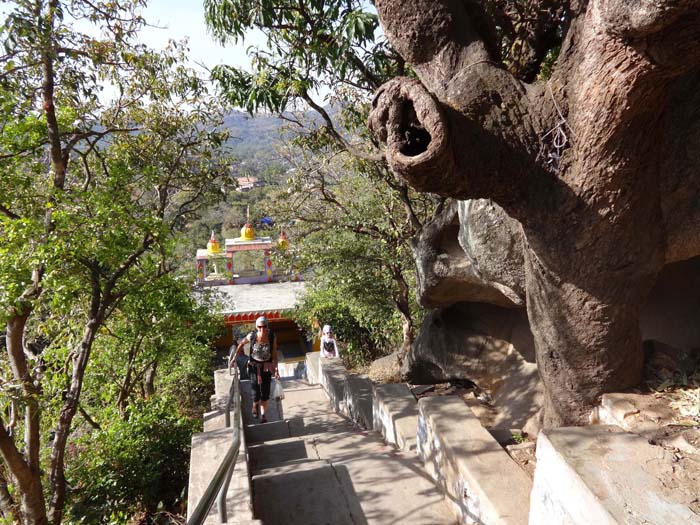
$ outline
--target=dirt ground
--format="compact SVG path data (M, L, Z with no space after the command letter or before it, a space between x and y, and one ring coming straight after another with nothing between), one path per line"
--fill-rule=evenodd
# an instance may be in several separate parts
M664 487L669 499L685 504L700 517L700 371L690 377L678 376L672 381L652 379L648 380L646 389L621 394L620 397L634 406L627 414L616 414L620 426L630 432L636 433L645 438L652 445L663 448L665 460L648 466L649 472L655 474Z

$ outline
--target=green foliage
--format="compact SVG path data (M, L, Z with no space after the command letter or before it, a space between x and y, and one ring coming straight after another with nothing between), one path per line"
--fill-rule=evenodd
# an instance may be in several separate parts
M209 342L216 336L215 331L221 320L211 313L208 304L197 305L191 297L189 287L180 280L168 275L143 286L138 293L127 296L105 325L100 338L95 342L91 372L87 377L83 398L86 405L98 410L102 407L117 406L123 415L131 404L155 395L177 401L178 411L196 416L206 409L212 385Z
M74 443L74 458L69 474L75 480L74 493L75 503L72 508L70 520L86 524L128 524L135 508L152 515L162 508L171 508L181 500L187 482L191 434L197 430L200 424L198 420L181 416L177 411L177 400L159 398L140 402L129 407L127 420L114 413L105 412L103 428L85 434Z
M539 70L538 80L543 80L545 81L551 78L553 68L561 50L561 46L557 46L548 50L548 51L541 65L540 72Z
M358 363L410 344L418 311L412 287L414 270L408 242L435 206L433 200L412 193L404 184L396 181L382 162L358 160L373 150L366 122L372 92L392 76L406 73L403 60L387 46L384 37L377 34L378 18L370 4L357 0L278 2L239 0L206 0L205 15L209 28L221 42L241 40L248 29L262 30L267 38L267 49L249 49L252 65L250 72L223 66L213 72L225 99L252 112L258 110L282 112L302 102L316 111L320 119L304 114L285 115L296 125L286 137L288 164L294 168L288 179L288 189L265 207L274 210L278 223L285 223L294 240L283 264L312 270L314 289L303 314L310 320L317 314L339 319L347 317L349 324L344 336L351 350L345 354ZM333 305L338 311L328 312L320 305ZM324 96L326 107L313 99Z
M95 342L90 374L86 377L81 403L84 410L76 428L78 438L68 459L69 479L77 489L70 494L69 509L74 519L89 523L127 523L137 514L154 517L157 510L172 510L186 489L191 433L201 430L201 413L206 410L213 385L212 353L208 344L220 320L209 313L208 305L196 305L191 299L188 286L176 278L166 277L142 287L141 293L128 296L105 325L102 336ZM47 364L50 355L61 356L47 351Z
M311 269L313 287L299 313L302 326L313 326L313 322L340 324L348 323L347 334L336 328L341 338L351 346L346 354L354 364L362 364L408 343L401 334L404 325L410 330L414 322L420 318L420 311L415 301L414 280L414 265L408 242L415 230L407 211L424 219L432 212L435 203L428 197L413 195L408 202L401 198L400 192L387 190L387 174L373 163L359 162L346 155L326 156L322 147L312 153L304 149L293 149L289 156L297 166L289 181L289 191L278 193L275 207L278 216L294 223L288 230L293 236L290 257L295 257L302 269Z
M525 443L526 439L522 431L516 430L512 430L511 433L511 440L516 444L520 444Z
M386 335L386 325L382 325L378 322L371 322L369 327L364 325L363 321L367 321L365 314L360 304L353 310L348 303L347 299L336 287L314 287L306 293L303 299L296 309L294 315L297 324L305 329L309 340L318 335L320 324L332 324L342 350L341 354L344 361L351 367L364 365L381 354L378 349L382 343L382 335ZM388 321L384 319L379 321Z
M361 364L410 342L413 321L421 316L413 292L414 268L407 242L435 207L431 199L416 195L394 179L385 166L337 155L347 148L340 135L369 142L370 136L366 123L369 102L368 95L383 81L403 70L403 62L386 45L383 39L375 40L376 16L363 2L300 2L278 4L238 1L205 1L208 22L215 35L223 41L241 39L248 28L263 29L268 37L268 51L252 50L252 73L222 66L213 73L227 100L252 112L259 109L281 112L300 99L314 106L310 93L332 87L334 91L325 98L335 106L321 110L325 125L307 115L288 116L299 125L285 135L288 147L286 162L294 168L287 181L288 191L252 207L258 217L272 209L274 218L293 235L292 249L278 259L277 266L313 269L313 287L299 313L300 323L310 329L314 321L333 322L348 348L344 354L352 364ZM400 336L402 325L408 325L408 340Z
M569 0L546 0L535 2L528 0L488 0L482 4L489 24L494 27L491 36L485 36L494 58L502 60L514 76L527 82L549 78L552 66L558 55L564 34L564 30L570 22L572 14Z
M229 135L221 129L226 109L209 96L206 81L184 66L184 44L173 44L163 52L153 52L135 40L144 22L135 10L144 4L138 0L86 2L79 0L67 4L18 1L8 5L0 25L0 43L4 50L0 83L0 234L0 320L20 336L5 339L0 378L0 425L13 431L3 435L3 478L31 472L28 494L10 482L10 496L47 509L45 519L60 524L66 502L63 457L70 458L76 476L81 474L74 439L93 434L96 425L102 428L95 442L99 453L119 467L110 480L105 466L91 480L72 478L73 487L94 480L94 494L114 490L104 515L154 511L157 500L131 473L144 452L173 451L172 465L159 456L153 465L144 466L143 479L154 483L161 468L163 502L170 504L176 498L166 491L182 492L184 482L170 470L187 471L179 459L194 427L182 414L200 412L205 390L210 387L209 344L216 321L190 299L188 286L177 278L172 259L176 237L201 209L215 204L232 185L226 142ZM98 25L100 29L84 35L75 28ZM120 442L134 420L133 438ZM91 496L80 501L85 505L101 502ZM114 91L111 96L100 93L105 85Z
M252 0L204 0L206 24L220 43L242 40L249 29L262 30L267 37L267 49L250 49L252 73L227 66L216 67L214 75L228 101L251 112L261 109L274 112L283 112L297 99L304 99L323 86L346 84L370 91L379 86L381 79L396 71L396 55L387 48L383 40L377 40L378 18L365 2L340 0L322 1L312 0L275 2Z

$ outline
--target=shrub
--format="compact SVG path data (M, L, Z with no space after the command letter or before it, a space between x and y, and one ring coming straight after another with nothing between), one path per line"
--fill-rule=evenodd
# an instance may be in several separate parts
M178 415L174 406L162 398L132 404L129 408L126 420L121 419L116 412L108 425L80 438L71 462L70 479L79 480L72 495L71 521L87 524L113 524L130 522L128 517L140 513L146 516L152 516L160 510L174 508L182 498L188 478L191 434L199 429L200 421Z

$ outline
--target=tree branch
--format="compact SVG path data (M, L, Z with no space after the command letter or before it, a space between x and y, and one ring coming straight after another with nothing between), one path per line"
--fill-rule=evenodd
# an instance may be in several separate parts
M53 57L49 49L44 49L42 56L42 70L43 74L42 87L43 108L47 123L47 132L51 162L54 173L53 182L54 188L61 190L64 186L66 170L66 164L64 161L60 140L60 135L54 103L54 70ZM50 16L49 23L50 31L53 31L53 14L58 7L55 1L51 1L49 7ZM51 33L50 37L54 37Z
M79 412L88 424L92 427L97 430L101 430L101 426L91 418L89 414L84 409L80 403L78 406L78 410Z
M5 206L1 204L0 205L0 212L9 218L15 220L20 218L21 217L10 210Z
M24 459L21 453L17 448L13 439L6 430L4 423L0 420L0 453L8 467L15 477L27 477L30 475L29 468Z
M45 504L43 498L39 473L38 469L34 470L30 468L23 458L21 453L18 451L12 438L7 432L3 424L0 424L0 453L5 463L12 473L17 483L19 491L25 504L28 509L29 519L38 521L30 521L30 523L40 523L40 519L45 516Z
M15 523L17 520L19 510L17 504L12 497L8 489L8 482L4 475L2 469L0 469L0 511L4 518L8 519L9 522Z
M75 130L70 132L64 133L65 136L72 135L71 139L67 142L62 151L62 162L67 166L70 154L77 143L82 140L90 138L95 138L95 142L89 142L90 146L90 150L94 148L97 141L113 133L127 133L141 130L141 128L120 128L109 128L98 132L93 130L80 132Z
M412 65L425 85L433 92L438 92L440 83L450 82L467 64L491 62L493 58L471 18L465 2L454 0L415 0L411 2L401 2L389 0L376 0L377 11L388 38L398 53ZM429 25L423 22L430 19ZM440 26L440 31L433 30Z
M385 162L385 158L383 154L371 154L358 150L343 137L336 129L332 120L324 108L319 105L305 92L300 95L304 101L321 116L326 123L326 128L331 135L338 143L342 147L351 154L358 158L374 162Z
M599 2L602 19L610 32L619 36L629 38L639 38L663 31L675 23L684 16L696 13L700 7L700 1L696 0L667 1L649 0L641 0L634 2L630 2L623 0L612 0L605 2Z

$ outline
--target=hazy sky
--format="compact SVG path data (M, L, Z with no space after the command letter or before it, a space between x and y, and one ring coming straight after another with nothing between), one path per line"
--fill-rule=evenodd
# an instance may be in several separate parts
M225 48L218 45L206 31L203 6L201 0L150 0L147 7L142 14L148 22L165 29L147 28L143 33L141 39L144 43L155 49L163 49L169 39L178 40L189 37L190 61L197 63L202 63L209 67L219 64L228 64L248 68L249 60L245 54L245 49L251 45L262 45L264 41L261 33L252 33L246 37L245 41L234 46L230 44Z

